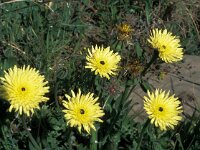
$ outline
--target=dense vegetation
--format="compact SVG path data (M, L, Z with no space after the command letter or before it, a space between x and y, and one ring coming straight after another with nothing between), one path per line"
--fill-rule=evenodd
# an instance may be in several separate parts
M25 115L21 115L16 111L9 112L10 103L2 96L0 103L0 149L10 150L32 149L58 150L71 149L125 149L160 150L164 149L171 150L195 150L200 149L200 125L199 112L198 107L193 116L184 116L174 130L161 131L160 129L149 123L149 118L142 122L135 122L136 115L128 115L133 105L134 97L129 97L136 86L142 88L145 92L156 89L144 77L147 72L158 64L165 63L160 59L154 58L154 50L147 40L153 28L166 29L171 32L179 38L185 54L189 54L200 55L200 4L199 0L118 0L99 0L95 1L89 0L35 0L7 1L1 0L0 7L0 75L2 78L6 71L16 65L20 67L31 65L30 66L37 69L45 78L50 88L46 97L50 97L48 101L40 104L40 109L35 109L33 114L29 118ZM62 101L67 99L64 94L71 95L71 90L78 92L79 87L83 93L93 92L95 97L99 97L99 102L104 111L105 115L102 117L103 123L95 123L96 131L89 134L86 132L79 133L75 127L69 127L62 111L64 109ZM85 68L88 49L95 45L109 47L113 52L118 53L121 57L120 65L118 75L114 76L109 80L96 75L89 69ZM124 25L127 25L124 31Z

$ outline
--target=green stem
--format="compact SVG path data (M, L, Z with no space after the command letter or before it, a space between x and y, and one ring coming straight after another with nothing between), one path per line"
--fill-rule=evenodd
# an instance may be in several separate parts
M34 147L38 150L42 150L42 149L35 140L32 135L29 131L26 124L25 116L23 114L22 120L23 126L26 131L27 134L30 140Z
M90 150L97 150L97 139L98 141L97 136L97 129L96 131L92 129L91 133L90 144Z
M157 59L158 55L158 51L156 50L154 50L153 54L151 59L143 71L142 70L141 76L144 76L145 75L147 71L156 59Z
M121 111L123 107L123 102L124 104L126 99L127 100L130 96L135 87L136 87L137 83L136 81L136 83L131 86L133 87L128 87L130 86L126 83L125 89L120 100L119 105L117 109L117 114L113 117L114 118L110 120L112 120L111 124L107 130L107 134L111 134L109 133L111 132L114 125L117 121L118 120L121 113Z
M54 97L57 108L61 109L60 108L59 103L58 104L57 91L59 82L57 82L57 69L54 75L55 86L54 91Z
M139 142L136 148L136 150L139 150L141 145L144 134L150 122L149 118L145 123L143 127L139 138Z
M177 136L176 136L178 141L181 148L181 150L185 150L184 149L181 139L180 134L178 132Z

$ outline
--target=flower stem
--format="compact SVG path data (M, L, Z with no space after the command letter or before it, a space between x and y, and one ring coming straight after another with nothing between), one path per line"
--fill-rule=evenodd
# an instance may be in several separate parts
M92 129L91 133L90 144L90 150L97 150L97 129L96 131Z
M139 150L141 145L144 134L150 122L150 121L151 120L147 119L144 125L140 134L139 141L138 146L137 144L136 150Z
M141 75L142 76L144 76L145 75L147 71L156 59L157 59L158 55L158 51L156 50L154 50L151 60L149 62L142 72Z
M42 150L42 149L35 140L32 135L29 131L26 124L25 116L23 114L22 120L23 126L26 131L27 134L30 140L34 147L38 150Z

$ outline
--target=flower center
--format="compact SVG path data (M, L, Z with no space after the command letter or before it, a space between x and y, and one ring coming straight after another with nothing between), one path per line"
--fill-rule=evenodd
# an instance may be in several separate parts
M162 112L163 110L163 108L161 107L159 107L159 111Z
M84 114L86 112L82 109L80 109L80 114Z
M104 61L100 61L100 64L104 65L106 63Z
M166 46L165 45L161 46L165 49L166 49Z
M27 90L23 87L20 89L23 91Z

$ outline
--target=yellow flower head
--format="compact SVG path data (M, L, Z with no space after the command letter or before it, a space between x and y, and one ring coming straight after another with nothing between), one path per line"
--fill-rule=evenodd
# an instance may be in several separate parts
M24 113L28 116L30 116L30 112L34 114L34 109L37 108L39 109L39 103L41 102L45 102L49 99L46 97L44 97L45 93L49 92L49 87L45 85L49 82L44 82L44 76L40 75L39 72L29 66L26 69L25 65L23 68L17 68L17 66L14 66L14 68L10 68L7 73L5 70L5 76L0 78L2 82L1 91L2 89L2 96L10 102L10 106L9 111L12 111L13 108L17 112L19 112L20 116L23 112Z
M90 128L96 130L94 124L95 121L102 122L104 122L98 117L102 117L104 114L103 110L101 108L97 102L98 98L93 98L94 93L89 93L86 95L81 94L81 90L79 88L79 91L77 95L72 91L71 90L72 96L71 98L68 94L64 95L67 97L68 101L64 101L63 99L63 104L66 109L65 109L62 111L66 114L64 116L67 121L67 124L69 124L71 128L72 127L78 127L79 132L81 133L82 128L88 133L90 134Z
M127 23L123 23L123 24L117 26L118 30L122 33L127 34L131 33L133 31L132 27L128 24Z
M117 26L118 32L118 39L121 40L128 40L131 38L130 34L132 34L130 33L134 31L130 25L126 23L124 23L122 24Z
M152 30L152 31L148 40L149 43L151 43L152 47L158 49L159 55L160 58L167 63L170 63L179 61L183 59L183 48L180 47L180 40L175 36L173 36L171 32L167 32L166 28L164 31L157 29Z
M118 68L118 63L119 63L121 59L120 55L117 54L119 53L112 53L114 52L110 50L110 47L105 48L101 47L97 47L97 44L94 49L93 45L92 47L92 51L88 50L89 55L86 56L87 61L88 61L85 67L85 68L89 68L92 70L90 71L95 71L95 75L99 74L101 77L105 77L109 79L110 79L109 75L116 75L116 72Z
M167 130L167 128L169 128L174 129L174 128L182 118L180 115L180 114L182 111L182 107L180 104L182 103L178 100L179 99L173 96L175 95L169 96L169 92L167 93L164 91L157 89L156 88L155 93L150 93L148 90L148 97L144 96L145 101L144 102L144 109L145 109L147 113L149 118L151 119L151 123L158 127L162 130Z

